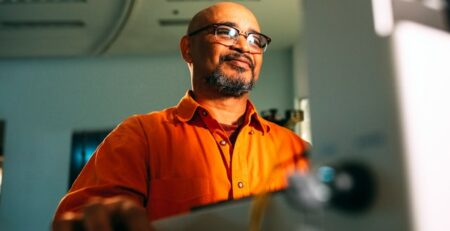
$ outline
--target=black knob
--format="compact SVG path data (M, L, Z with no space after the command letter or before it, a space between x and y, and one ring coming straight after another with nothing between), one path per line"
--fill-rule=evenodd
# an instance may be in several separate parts
M370 208L370 207L374 201L376 192L376 184L374 176L368 167L363 164L355 162L349 162L334 166L323 166L318 169L319 180L330 188L331 194L328 204L332 207L341 210L349 212L361 212Z

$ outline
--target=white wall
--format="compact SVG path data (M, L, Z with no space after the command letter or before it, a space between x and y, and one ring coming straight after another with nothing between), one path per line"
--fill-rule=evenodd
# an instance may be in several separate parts
M3 183L0 199L0 230L11 231L47 230L56 205L67 189L71 135L74 130L100 129L113 127L122 120L132 114L157 110L176 104L189 87L188 71L178 54L138 57L35 59L0 60L0 119L6 120L5 156ZM274 107L284 110L293 106L291 50L285 51L268 51L265 56L265 61L260 79L252 95L257 109L262 110Z
M306 45L304 40L300 39L296 44L295 42L292 52L293 72L294 90L294 96L297 98L308 98L309 94L307 68ZM304 36L301 37L304 38Z
M309 93L310 97L312 130L314 146L312 151L311 160L313 167L323 164L336 164L344 162L362 163L368 167L376 179L376 197L373 205L368 210L353 214L336 209L331 209L324 212L322 227L326 230L393 230L397 231L412 230L408 226L406 204L406 199L401 152L398 141L398 128L396 116L396 101L394 97L395 86L390 70L389 45L387 39L379 37L375 34L372 14L372 2L368 0L360 1L349 0L329 1L305 0L305 38L307 50Z

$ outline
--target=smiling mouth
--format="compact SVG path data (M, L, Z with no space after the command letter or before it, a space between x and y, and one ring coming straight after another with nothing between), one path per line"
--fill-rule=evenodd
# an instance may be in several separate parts
M247 62L241 60L235 59L227 61L231 64L231 65L250 70L251 68L251 64Z
M243 72L246 70L253 70L254 66L252 61L251 58L247 57L243 55L237 54L232 54L228 55L221 57L221 61L229 63L232 67L236 67L237 68L242 72Z

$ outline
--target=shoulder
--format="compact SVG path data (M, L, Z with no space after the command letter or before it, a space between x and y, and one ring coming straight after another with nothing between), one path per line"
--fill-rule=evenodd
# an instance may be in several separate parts
M145 124L151 123L166 122L173 121L175 118L175 112L176 108L175 107L171 107L158 111L154 111L143 114L135 114L130 116L123 121L121 122L124 124L136 124L138 123L142 125Z
M175 114L176 107L171 107L158 111L154 111L143 114L135 114L130 116L117 125L115 129L111 133L123 133L131 135L132 134L138 134L146 136L152 135L153 133L157 133L163 130L167 130L166 127L178 123Z
M128 117L121 121L108 135L105 139L103 143L113 145L115 146L120 145L127 145L131 144L135 145L139 143L144 144L149 142L149 137L155 137L155 133L159 133L164 126L165 122L170 120L173 108L169 108L159 111L155 111L143 114L135 114Z
M263 125L263 126L267 127L266 132L267 130L267 134L271 139L281 143L282 145L286 145L290 144L302 149L303 150L308 150L310 146L310 144L304 140L297 134L291 130L285 127L279 125L270 121L260 118Z
M289 129L272 122L260 117L261 123L267 128L268 134L273 135L271 136L285 137L289 137L293 139L297 139L301 140L301 139L296 133Z

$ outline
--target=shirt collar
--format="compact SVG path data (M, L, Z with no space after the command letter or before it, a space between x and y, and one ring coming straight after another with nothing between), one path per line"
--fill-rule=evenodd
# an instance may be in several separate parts
M187 91L176 107L175 114L179 121L186 122L192 119L198 107L202 106L199 104L193 99L191 91Z
M176 107L175 114L178 119L183 122L190 121L194 116L198 108L203 108L192 96L192 91L187 91L183 98L180 101ZM247 101L247 106L246 113L244 121L244 125L254 125L257 129L262 131L264 133L270 131L270 125L267 121L260 117L255 108L253 104L249 101Z
M247 106L245 118L244 123L246 125L250 124L253 125L261 131L263 132L263 134L270 131L270 126L268 122L261 117L260 116L257 112L253 104L248 100L247 102Z

